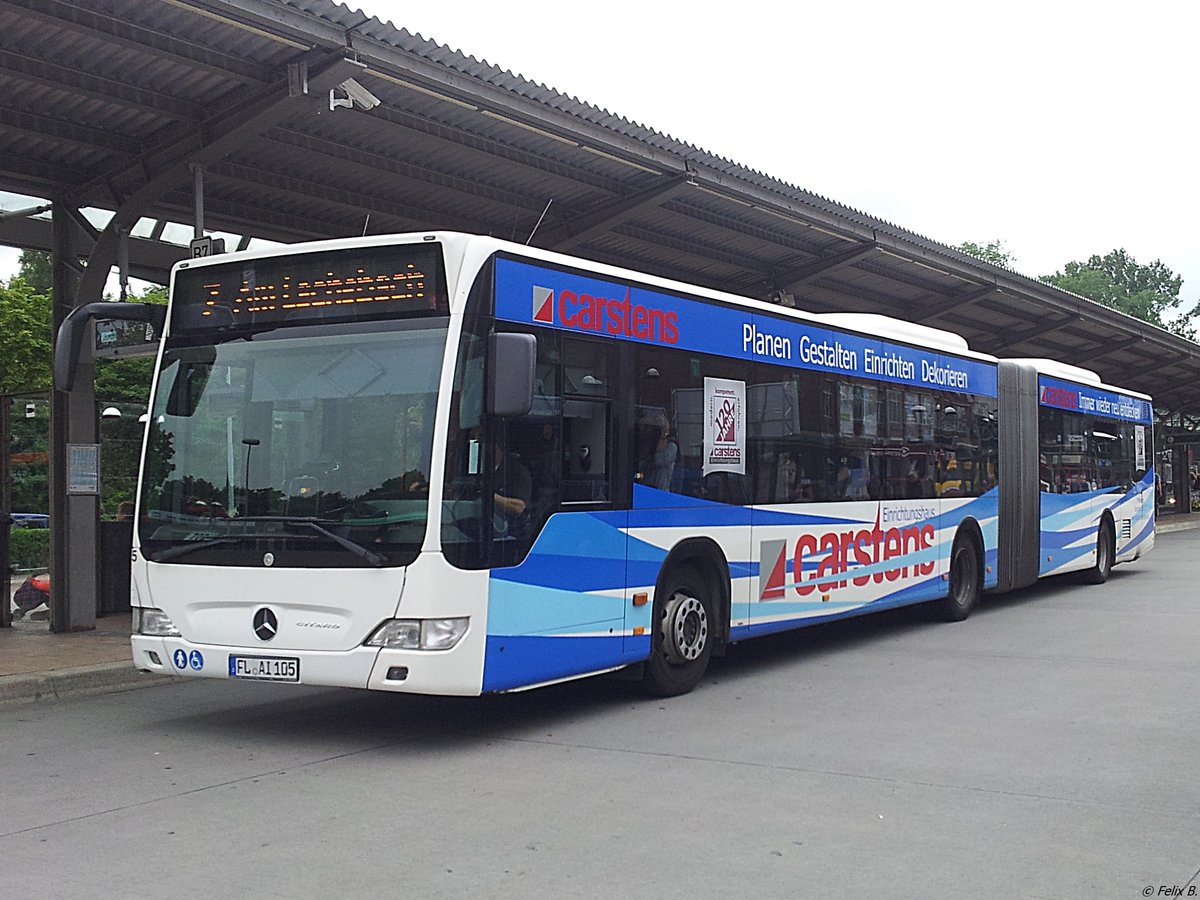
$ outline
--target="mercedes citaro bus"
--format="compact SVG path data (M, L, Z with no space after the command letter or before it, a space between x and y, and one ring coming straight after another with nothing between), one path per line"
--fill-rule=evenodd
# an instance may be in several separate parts
M450 695L511 691L623 668L664 696L689 691L730 642L907 604L934 603L951 621L965 618L984 591L1004 592L1065 571L1102 583L1114 565L1142 557L1155 542L1150 398L1106 384L1091 372L1045 360L997 360L950 333L876 315L811 314L477 235L428 233L319 242L180 262L172 273L168 309L123 304L121 315L150 321L162 332L142 460L133 549L134 664L144 670L188 677L273 681ZM63 327L55 369L60 388L69 384L88 316L114 317L113 303L78 309Z

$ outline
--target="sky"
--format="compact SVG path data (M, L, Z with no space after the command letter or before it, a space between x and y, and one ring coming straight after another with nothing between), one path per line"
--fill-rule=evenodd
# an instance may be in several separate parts
M1059 271L1067 262L1125 247L1141 264L1159 260L1185 279L1181 295L1189 308L1200 300L1200 231L1191 224L1200 205L1200 177L1196 169L1195 35L1200 32L1200 4L1055 0L986 3L861 0L855 4L743 0L735 5L524 0L519 6L469 0L434 3L352 0L350 6L721 157L945 244L1001 242L1019 272L1034 277ZM0 275L12 271L16 253L0 250Z

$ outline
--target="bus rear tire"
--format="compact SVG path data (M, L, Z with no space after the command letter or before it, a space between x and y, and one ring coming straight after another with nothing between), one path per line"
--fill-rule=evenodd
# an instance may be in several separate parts
M662 592L656 592L651 643L651 655L645 665L644 688L654 696L675 696L689 692L699 683L705 672L713 649L716 622L712 592L707 583L695 569L688 566L674 569L664 581Z
M1112 524L1108 518L1102 520L1098 533L1095 565L1083 573L1084 583L1097 585L1105 583L1111 573L1115 557L1115 537Z
M949 594L941 601L941 609L945 620L954 622L966 619L978 601L982 591L982 568L979 550L976 542L970 535L961 531L956 536L951 553L949 579Z

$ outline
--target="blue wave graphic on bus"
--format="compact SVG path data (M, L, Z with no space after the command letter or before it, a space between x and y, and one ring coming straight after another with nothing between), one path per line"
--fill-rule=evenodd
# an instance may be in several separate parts
M801 507L795 511L735 506L658 491L639 485L634 488L635 508L629 511L560 513L551 516L522 564L491 573L483 690L504 690L616 667L644 659L650 650L651 605L633 607L625 594L634 590L652 591L668 551L650 541L657 530L682 529L700 533L729 526L759 530L765 535L875 528L885 503L901 511L909 501L852 502L846 505L873 509L871 516L819 515ZM758 601L757 585L763 569L758 559L728 558L737 610L731 636L765 633L823 620L930 600L945 592L945 583L936 565L947 558L956 526L968 515L979 521L985 537L985 563L994 567L997 490L978 498L921 501L932 509L946 507L935 516L896 524L933 528L931 545L863 566L854 561L830 580L849 583L855 578L870 578L873 597L845 588L845 595L807 601L795 596L795 587L821 584L821 557L804 558L801 577L810 581L797 581L791 553L786 564L787 579L783 598ZM932 574L920 574L916 566L934 566ZM908 573L902 580L895 573L902 568ZM751 603L736 600L749 594ZM994 573L984 583L995 583Z
M623 664L621 656L623 641L620 637L574 637L568 638L533 635L514 635L494 636L489 634L486 644L483 692L502 691L550 682L582 674L603 671ZM642 643L644 647L638 659L649 655L648 637Z
M1153 517L1148 517L1139 530L1127 544L1122 548L1122 552L1127 552L1139 547L1154 535L1155 527Z
M561 513L551 516L524 562L514 568L493 570L490 579L486 651L484 663L483 690L495 691L531 685L622 665L627 661L624 585L629 571L643 568L656 574L666 553L625 534L628 513L623 512ZM649 647L641 640L637 650L643 658ZM587 556L587 565L580 565L581 556Z
M1041 493L1041 510L1039 575L1043 576L1087 567L1092 563L1101 517L1106 510L1111 512L1116 522L1127 521L1131 538L1122 540L1120 526L1117 535L1117 555L1126 558L1137 551L1154 533L1153 499L1154 475L1148 471L1141 480L1122 493L1114 492L1112 488L1067 494Z

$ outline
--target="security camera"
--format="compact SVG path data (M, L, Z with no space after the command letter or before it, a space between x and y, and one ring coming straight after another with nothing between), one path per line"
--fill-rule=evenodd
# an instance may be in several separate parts
M368 110L377 106L381 103L380 99L360 84L355 79L351 78L343 82L342 86L353 101L364 109Z
M372 109L381 104L381 100L354 79L350 78L340 84L337 88L330 91L330 110L342 107L351 107L356 105L365 110ZM344 91L347 96L343 98L337 97L335 92L339 89Z

